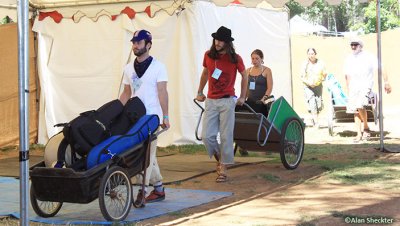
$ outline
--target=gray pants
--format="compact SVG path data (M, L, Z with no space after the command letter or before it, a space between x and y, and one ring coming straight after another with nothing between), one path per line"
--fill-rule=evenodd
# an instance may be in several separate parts
M220 155L220 162L223 164L234 164L233 140L234 122L235 115L234 110L236 105L234 99L232 98L210 99L206 99L205 104L205 109L202 135L205 146L211 159L214 154ZM217 139L218 131L220 134L220 145L217 140Z
M322 92L323 88L322 85L320 85L318 86L313 88L306 86L304 88L304 95L308 109L309 112L313 114L318 114L323 108Z

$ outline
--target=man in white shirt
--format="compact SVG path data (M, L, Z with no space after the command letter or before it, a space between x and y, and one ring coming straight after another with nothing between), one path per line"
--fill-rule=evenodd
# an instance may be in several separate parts
M162 127L168 129L170 126L168 112L168 99L167 84L168 78L166 68L164 65L153 57L149 55L149 51L152 45L152 37L151 33L145 30L139 30L134 33L132 40L132 50L136 57L136 59L125 66L124 70L123 79L124 88L120 98L121 102L124 104L132 97L138 96L145 105L147 114L157 114L162 122ZM150 161L149 166L146 170L145 187L145 202L149 203L164 200L165 198L165 191L162 182L162 178L156 157L157 140L151 141L150 150ZM143 199L143 193L139 190L138 196L135 202L139 205L145 203L140 203ZM151 182L152 186L153 184L154 189L147 197L147 188ZM138 183L142 183L142 176L138 174L137 179Z
M345 60L344 70L348 92L348 102L346 108L347 113L354 113L354 117L357 131L357 135L353 142L358 142L361 140L368 140L370 136L370 129L367 122L367 114L366 107L368 104L368 96L369 98L372 91L374 80L374 73L377 67L377 60L373 55L363 50L363 41L358 38L353 38L350 43L352 53ZM388 81L386 73L384 71L385 90L388 94L392 91Z

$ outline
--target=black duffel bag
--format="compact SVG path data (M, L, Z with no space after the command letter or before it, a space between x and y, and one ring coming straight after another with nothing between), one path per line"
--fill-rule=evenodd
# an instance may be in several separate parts
M110 128L113 121L121 114L123 110L123 106L121 102L117 99L103 105L103 106L96 110L87 111L82 113L77 117L65 125L64 126L63 131L64 137L70 145L72 150L77 153L81 156L85 156L93 147L101 142L111 136Z

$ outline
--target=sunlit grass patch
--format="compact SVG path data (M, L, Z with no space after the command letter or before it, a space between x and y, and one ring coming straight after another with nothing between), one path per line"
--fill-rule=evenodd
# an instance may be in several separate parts
M400 177L400 165L392 163L388 163L379 161L363 161L353 165L332 171L329 175L330 178L337 180L345 184L367 184L381 182L386 182L390 181L395 180Z
M172 145L165 147L160 147L159 146L158 151L166 153L177 154L177 153L182 154L205 154L207 153L205 149L204 145L191 144L189 145Z

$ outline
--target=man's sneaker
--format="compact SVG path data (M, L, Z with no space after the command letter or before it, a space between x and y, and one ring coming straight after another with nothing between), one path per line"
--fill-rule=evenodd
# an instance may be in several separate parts
M146 203L149 203L161 201L165 199L165 188L163 188L162 192L158 192L154 189L150 194L150 195L146 197Z

